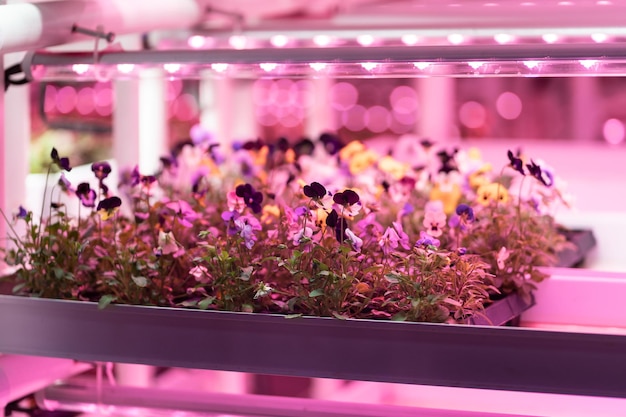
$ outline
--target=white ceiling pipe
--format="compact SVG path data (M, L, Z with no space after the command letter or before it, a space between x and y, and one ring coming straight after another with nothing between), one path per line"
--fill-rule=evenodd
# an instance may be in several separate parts
M74 25L95 31L99 26L104 31L117 34L138 33L159 29L186 28L198 22L203 14L201 7L193 0L178 0L174 2L167 0L153 0L146 2L118 0L101 0L87 1L68 0L37 3L24 3L0 5L0 52L24 51L62 44L85 39L85 35L73 34L72 29Z

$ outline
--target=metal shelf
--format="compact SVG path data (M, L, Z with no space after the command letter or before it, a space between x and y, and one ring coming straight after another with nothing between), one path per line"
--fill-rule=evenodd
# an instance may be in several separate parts
M307 317L292 319L271 315L193 310L123 305L114 305L98 311L96 303L29 298L0 294L0 352L17 354L69 358L84 361L105 361L286 375L535 392L616 397L626 397L626 336L556 332L505 327L489 327Z

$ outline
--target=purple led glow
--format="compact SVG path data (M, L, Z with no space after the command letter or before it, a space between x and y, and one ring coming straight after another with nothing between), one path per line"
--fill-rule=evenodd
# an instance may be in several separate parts
M46 85L45 91L44 102L44 112L48 113L52 112L56 107L57 88L52 85Z
M362 34L364 35L359 35L357 38L357 42L362 46L370 46L374 44L375 43L375 39L372 35L366 34Z
M579 61L580 64L587 69L590 69L595 66L598 62L597 60L589 59L585 59Z
M475 70L477 70L482 66L486 63L485 62L475 61L471 61L467 63L469 64L468 65Z
M243 49L246 47L247 43L247 39L245 36L239 35L234 35L229 38L229 45L235 49Z
M393 111L400 114L411 114L417 111L418 105L417 99L417 95L414 89L408 86L397 86L391 93L389 98Z
M613 145L617 145L623 142L625 138L626 134L626 129L623 122L617 119L612 118L606 121L603 126L603 136L606 142Z
M63 114L67 114L71 112L75 109L77 102L77 92L73 87L69 86L65 86L60 88L57 92L56 97L56 108L58 112Z
M181 64L177 63L166 63L168 64L164 64L163 67L165 71L171 74L178 72L181 68Z
M549 33L550 34L546 34L542 35L542 39L547 43L553 43L557 42L559 38L558 35Z
M539 61L529 60L530 61L525 61L523 62L526 67L532 70L533 69L538 67L539 65Z
M309 66L314 70L317 72L319 72L323 70L327 67L327 64L325 63L313 62L315 63L309 63Z
M341 121L344 126L351 131L356 132L363 130L366 126L365 119L367 111L362 105L357 105L346 111L341 114Z
M82 115L87 115L95 111L95 92L93 88L89 87L86 87L79 90L77 97L76 110Z
M362 68L363 68L368 71L371 71L377 68L378 67L378 63L372 62L364 62L360 64Z
M289 42L289 38L287 36L283 35L274 35L270 40L270 42L273 46L281 48L287 46Z
M420 70L424 70L430 66L432 64L428 62L414 62L413 64L415 68L419 69Z
M386 131L389 127L391 123L391 116L389 110L384 107L380 106L373 106L366 110L364 117L364 122L368 130L369 130L375 133L380 133Z
M188 40L188 46L195 49L199 49L205 46L205 37L198 35L193 35L195 36L191 36Z
M402 35L401 40L405 45L410 46L416 45L419 41L420 40L418 36L413 34L404 34L406 35Z
M465 39L463 35L459 34L450 34L447 38L449 43L456 45L463 43Z
M494 39L497 43L502 44L506 44L511 42L515 39L514 38L512 35L503 33L501 34L496 34L494 37Z
M72 65L72 70L76 73L80 75L84 74L89 71L90 67L90 65L86 64L76 64Z
M171 107L171 112L178 120L185 121L189 121L193 119L198 116L199 111L197 102L194 96L188 93L182 94L173 101Z
M212 63L211 66L212 70L217 71L215 72L221 73L227 70L228 68L228 64L224 63Z
M461 107L459 111L459 119L462 124L467 127L471 129L476 129L481 127L485 125L487 116L486 111L483 105L475 101L469 101L464 103Z
M608 37L609 36L603 33L595 33L591 35L591 39L595 42L598 43L602 43L606 41L607 41Z
M329 46L332 41L331 37L326 35L318 35L314 36L313 41L316 45L320 47L324 47Z
M259 64L260 68L262 69L266 72L270 72L276 69L278 65L279 64L273 63L263 63Z
M346 111L355 106L358 100L358 91L351 83L345 82L340 82L333 85L330 90L329 94L331 107L339 111Z
M518 95L511 92L504 92L497 98L496 103L496 108L499 115L503 118L507 120L513 120L517 119L520 115L522 111L522 102Z
M134 69L134 65L132 64L118 64L117 66L117 70L122 73L125 74L130 74L133 70Z

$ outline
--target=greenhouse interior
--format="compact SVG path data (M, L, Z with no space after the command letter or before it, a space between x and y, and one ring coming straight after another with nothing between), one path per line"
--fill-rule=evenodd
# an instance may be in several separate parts
M494 417L626 416L626 247L622 241L626 233L626 0L278 0L273 2L197 0L8 0L0 2L0 56L4 61L0 116L0 405L4 416L139 416L376 417L381 416Z

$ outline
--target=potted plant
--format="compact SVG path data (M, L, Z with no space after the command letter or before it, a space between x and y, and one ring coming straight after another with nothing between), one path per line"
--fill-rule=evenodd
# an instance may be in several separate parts
M424 158L412 165L376 153L356 140L344 146L336 135L324 134L316 141L304 140L292 146L283 139L270 146L259 140L235 145L226 159L210 135L196 128L190 140L162 159L163 169L155 175L144 175L136 167L121 176L118 196L110 193L111 167L106 161L92 164L94 181L71 185L62 172L45 196L41 216L21 208L8 223L25 222L26 233L21 235L11 228L14 245L5 252L5 261L14 267L14 294L35 297L98 302L101 309L112 303L241 312L281 314L292 318L301 316L465 323L494 323L484 309L500 298L513 293L521 309L530 306L535 283L547 278L541 266L553 264L559 251L568 246L551 213L553 206L565 202L558 179L547 165L511 152L501 170L495 171L472 152L439 148L427 141L419 142ZM52 149L50 169L71 170L70 162ZM61 193L75 197L74 203L60 203ZM76 204L78 216L71 216L68 204Z

